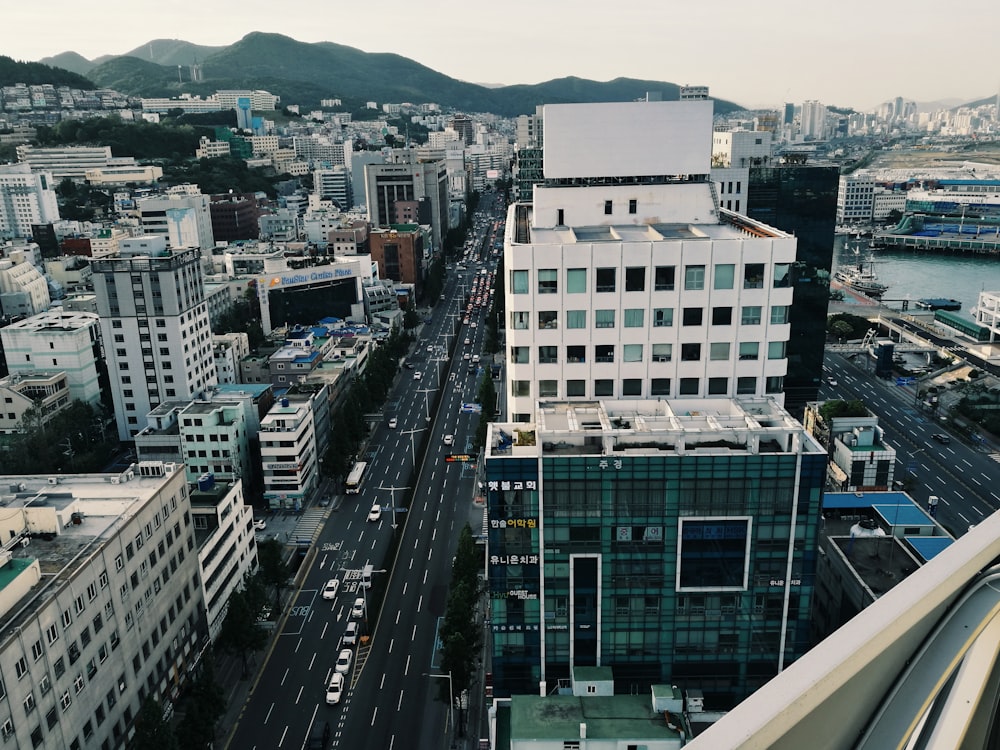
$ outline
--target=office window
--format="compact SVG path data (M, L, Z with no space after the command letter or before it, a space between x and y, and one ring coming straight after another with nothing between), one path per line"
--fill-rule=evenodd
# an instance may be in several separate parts
M511 272L511 290L513 294L526 294L529 292L528 281L528 270L516 270Z
M762 288L764 281L764 272L765 266L761 263L752 263L744 265L744 278L743 289Z
M512 384L512 389L514 397L525 397L530 396L530 381L526 380L515 380Z
M595 289L597 293L615 292L616 286L616 269L612 267L610 268L597 268L595 271Z
M623 379L622 384L622 396L642 396L642 380L637 378L635 379Z
M747 587L750 525L748 519L719 517L708 520L682 519L679 536L677 576L680 589L739 589Z
M627 267L625 270L625 292L640 292L645 290L645 267Z
M572 363L582 363L586 361L585 350L586 352L586 346L582 345L571 345L566 347L567 353L567 362Z
M558 362L558 346L539 346L539 363L545 364Z
M582 329L586 328L586 310L568 310L566 313L566 325L567 329Z
M623 362L641 362L643 358L643 344L625 344L623 347Z
M611 215L613 212L613 200L605 200L604 205L604 215Z
M560 208L557 211L557 215L556 226L565 226L564 219L564 209Z
M637 214L637 199L629 199L629 214Z
M730 342L715 342L710 344L710 360L721 361L728 360L730 355Z
M558 273L557 269L538 269L538 294L554 294L558 292Z
M768 351L767 358L770 360L781 359L785 358L786 348L786 342L782 341L768 342Z
M586 293L587 289L586 284L586 268L572 268L566 270L566 293Z
M643 327L644 325L644 308L637 308L635 309L628 309L624 310L624 327L630 328Z
M675 266L656 266L654 270L654 291L673 291L675 288Z
M679 383L679 395L683 396L698 395L700 386L699 382L699 378L680 378Z
M697 361L701 359L701 343L681 343L681 361Z
M510 360L512 364L529 364L529 347L523 346L513 346L511 349L511 355Z
M539 311L538 316L538 328L541 330L553 330L558 328L557 320L558 314L556 311Z
M567 397L586 397L586 388L584 380L576 379L566 381L566 393Z
M595 345L595 357L594 361L598 363L610 363L614 362L614 345L602 345Z
M712 307L712 325L717 326L727 326L732 324L732 307Z
M759 342L741 342L739 345L739 360L743 361L748 360L757 360L759 356Z
M612 309L608 310L595 310L595 328L614 328L615 323L614 322L615 311Z
M730 290L734 288L735 268L735 264L717 264L714 269L714 289L719 290Z
M724 377L712 377L708 379L708 395L723 395L727 393L728 389L728 378Z
M783 392L783 376L770 376L766 378L765 385L765 392L768 394L777 394Z
M663 363L671 361L672 357L672 344L668 343L654 343L651 350L652 362Z
M687 326L698 326L702 325L703 319L703 308L697 307L684 307L682 313L682 325Z
M554 398L558 396L557 380L539 380L539 397L550 397Z
M761 306L743 306L741 314L741 325L759 325L761 322L761 314L762 310Z
M705 265L691 265L685 267L685 290L703 290L705 285Z
M671 379L667 378L651 378L650 395L653 396L671 396Z
M598 379L594 381L594 393L595 397L608 396L614 396L613 384L613 380L609 379Z
M657 308L653 310L653 323L654 327L671 327L673 324L673 308Z
M790 286L790 264L786 263L779 263L774 265L773 288L786 288Z
M770 313L771 324L787 324L789 321L789 306L776 306L771 308L771 315Z
M511 328L517 330L526 330L529 328L530 312L526 311L513 311L511 314Z

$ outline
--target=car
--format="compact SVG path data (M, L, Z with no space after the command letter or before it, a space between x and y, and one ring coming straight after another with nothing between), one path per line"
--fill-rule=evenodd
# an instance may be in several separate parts
M343 693L344 683L344 674L336 670L331 677L326 690L326 703L329 705L336 705L341 701Z
M364 618L365 610L365 597L357 597L355 600L351 610L350 615L353 618Z
M428 345L426 348L426 350L428 353L432 353L434 348L432 345Z
M469 325L470 325L470 327L474 329L477 328L477 322L475 321L471 321Z
M255 519L253 522L254 530L262 530L266 529L266 521L262 519Z
M469 352L465 352L463 356L463 359L467 361L471 360L471 355Z
M398 424L398 420L397 417L393 417L388 420L388 427L391 429L396 429Z
M454 436L451 434L446 434L443 439L444 445L448 446L452 446L454 442Z
M413 374L413 379L419 382L422 378L422 373L419 371L415 371Z
M359 630L359 622L351 620L347 624L342 643L345 645L352 645L356 644Z
M464 345L468 346L472 343L471 339L467 337L467 338L464 339Z
M942 433L935 433L931 435L932 439L941 444L950 444L951 440L950 436Z
M413 370L415 366L412 362L406 362L405 364L405 368L411 370Z
M828 379L827 377L827 382L830 386L834 386L834 387L838 386L838 382L835 378L831 377L829 377Z
M336 579L330 579L325 585L322 591L322 598L325 600L334 600L339 590L340 580L335 578Z
M353 658L353 652L348 648L340 650L335 667L335 672L345 674L349 672L350 670Z
M367 517L367 522L376 522L380 520L382 510L380 505L376 503L372 507Z

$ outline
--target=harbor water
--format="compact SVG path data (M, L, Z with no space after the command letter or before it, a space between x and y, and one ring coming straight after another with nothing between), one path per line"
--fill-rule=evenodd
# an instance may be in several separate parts
M980 291L1000 291L1000 257L945 255L927 253L871 251L865 246L856 255L848 239L839 235L836 239L833 261L834 272L842 265L857 265L858 259L867 264L872 261L879 281L889 287L882 299L884 305L900 310L903 300L909 300L909 310L915 310L915 301L926 298L958 299L962 306L958 314L971 319L970 311L976 303Z

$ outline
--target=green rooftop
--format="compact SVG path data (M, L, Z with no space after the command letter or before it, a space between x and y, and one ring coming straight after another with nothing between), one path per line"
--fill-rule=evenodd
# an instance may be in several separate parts
M34 558L12 558L8 563L0 567L0 590L3 590L34 562Z
M664 715L653 711L650 695L585 696L557 695L548 696L516 695L511 697L511 719L510 733L512 742L531 740L580 740L580 725L585 723L587 739L637 740L679 740L679 733L667 728Z

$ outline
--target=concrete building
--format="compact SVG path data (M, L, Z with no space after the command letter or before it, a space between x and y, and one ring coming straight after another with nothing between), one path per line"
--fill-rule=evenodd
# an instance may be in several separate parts
M906 209L907 195L906 191L885 188L876 186L873 193L872 210L872 220L876 222L886 222L894 215L902 216Z
M138 238L124 243L118 257L93 261L94 281L120 439L129 441L141 429L140 418L162 401L191 398L216 382L211 337L199 249L163 250L163 238Z
M978 296L977 304L970 312L977 324L989 330L988 340L991 345L1000 340L1000 292L994 291L981 291Z
M781 401L792 298L790 271L797 250L794 236L720 208L710 173L712 101L699 101L545 106L544 184L535 186L533 205L512 204L506 224L504 253L508 407L511 420L530 419L537 398L701 397L769 394ZM602 147L605 140L623 141L636 148ZM659 132L654 153L648 149L651 132Z
M32 225L44 224L60 220L52 173L46 171L32 172L28 164L0 165L0 239L25 238L32 238Z
M372 229L369 238L372 261L378 264L378 274L381 279L388 279L399 284L412 286L417 299L422 295L425 257L429 239L426 229L413 223Z
M28 374L14 373L0 379L0 435L14 435L22 430L25 414L31 410L38 418L38 423L44 425L59 413L69 407L71 403L66 373L62 371L34 371Z
M328 168L314 169L313 176L315 193L322 199L328 199L334 201L341 211L348 211L354 203L353 192L350 176L350 170L342 164Z
M247 333L237 332L223 334L213 334L212 338L213 346L213 356L215 363L218 383L239 383L239 362L250 353L249 340Z
M768 131L734 130L736 131L713 131L712 158L712 167L757 167L770 165L773 159L772 134Z
M179 411L177 421L183 456L189 483L196 483L202 475L211 475L220 481L233 482L254 476L251 467L250 436L245 421L244 406L237 402L228 403L223 399L217 398L210 401L194 400Z
M699 688L717 704L733 705L807 651L817 531L827 453L771 398L749 397L733 399L676 399L573 402L540 400L532 422L494 424L489 427L485 457L491 645L495 695L548 694L578 666L612 667L617 681L640 688L659 683Z
M28 165L32 172L49 173L52 181L59 182L65 177L78 181L84 180L88 171L115 167L140 168L133 157L113 157L110 146L70 146L43 148L27 145L23 145L16 148L19 163Z
M213 243L257 239L259 235L259 222L260 212L257 200L253 192L243 194L211 195L209 206Z
M30 316L40 313L49 307L51 300L48 283L45 278L23 250L4 248L6 257L0 257L0 314L7 317Z
M271 409L261 421L260 436L261 463L264 483L264 502L272 509L301 509L318 480L318 461L314 425L310 404L283 399Z
M100 364L104 357L102 350L98 315L87 312L75 312L68 310L50 310L0 328L0 336L9 372L27 377L37 371L60 371L66 374L70 400L80 400L96 406L101 402L104 366Z
M828 468L828 487L844 492L869 492L886 491L894 487L896 450L885 442L883 429L878 425L878 417L870 413L862 415L823 416L824 401L807 404L803 422L806 428L827 450L830 457Z
M165 237L168 247L179 248L198 248L208 251L215 245L209 196L194 191L146 198L137 201L141 229L144 234Z
M135 720L144 699L150 696L167 705L177 698L205 643L203 603L187 485L179 466L143 462L118 475L8 476L0 491L0 501L8 511L0 525L4 577L0 607L0 667L4 672L5 703L0 715L0 734L16 747L122 747L133 732Z
M875 186L875 179L869 175L855 173L850 175L841 175L839 179L837 202L836 224L841 225L870 222L873 217L873 210Z
M809 100L802 103L800 110L800 120L799 133L802 138L808 140L823 140L826 136L826 128L827 108L817 100Z
M418 161L413 153L406 149L392 151L393 163L365 165L365 188L368 211L368 220L375 226L385 227L393 224L414 223L431 225L432 230L432 252L441 251L443 239L449 228L448 210L449 196L447 169L444 160L429 162Z

